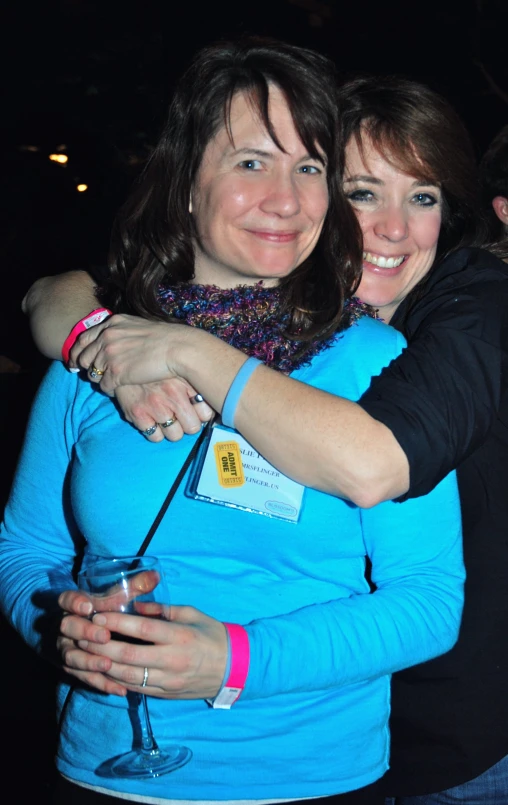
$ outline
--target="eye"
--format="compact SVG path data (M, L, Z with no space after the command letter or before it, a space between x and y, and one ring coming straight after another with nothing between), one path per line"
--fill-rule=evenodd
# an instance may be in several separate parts
M374 199L374 195L371 190L365 189L361 189L359 188L346 193L346 196L350 201L355 202L369 202Z
M260 161L253 159L247 159L239 163L239 167L245 170L250 171L258 171L262 169L262 165Z
M427 192L423 192L415 195L412 200L419 206L432 207L439 203L439 198L432 194Z
M317 175L323 173L322 169L316 166L310 165L304 165L298 168L298 173L304 174Z

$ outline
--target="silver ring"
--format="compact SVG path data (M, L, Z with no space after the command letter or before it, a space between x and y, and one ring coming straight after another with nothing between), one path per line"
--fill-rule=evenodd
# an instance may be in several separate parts
M157 424L153 424L155 425L151 426L144 430L140 431L141 434L148 437L149 436L153 435L156 431L158 426Z
M93 364L89 371L89 375L91 379L96 379L103 376L104 375L104 371L99 369L94 365Z
M144 671L143 680L141 684L142 689L143 688L147 686L148 678L148 668L146 667L145 666Z
M200 394L199 393L190 398L190 401L193 406L194 405L200 403L205 402L204 397Z
M158 423L162 428L166 428L171 426L177 422L177 419L175 418L171 418L162 423Z

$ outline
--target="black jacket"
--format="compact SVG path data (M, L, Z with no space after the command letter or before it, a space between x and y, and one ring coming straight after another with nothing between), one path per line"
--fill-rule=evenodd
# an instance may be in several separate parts
M388 794L402 795L434 793L473 779L508 754L508 266L479 249L461 249L442 262L429 276L423 295L413 306L406 299L390 323L405 334L410 346L375 380L360 402L363 408L391 429L409 458L411 485L406 498L425 494L453 468L457 469L463 521L465 562L467 575L464 616L457 645L444 656L394 675L392 687L392 742L391 769L386 778Z

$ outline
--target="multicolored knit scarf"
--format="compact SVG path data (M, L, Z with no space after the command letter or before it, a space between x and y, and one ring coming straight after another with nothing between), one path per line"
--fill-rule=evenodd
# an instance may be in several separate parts
M183 283L176 286L160 286L159 291L159 301L164 312L173 318L185 321L188 325L204 329L245 353L259 359L272 368L288 373L310 362L312 358L333 343L335 335L312 342L288 338L286 330L290 322L290 313L281 314L281 292L277 287L264 287L261 283L251 286L241 286L231 289L222 289L218 287ZM370 307L353 297L345 305L346 326L351 325L365 315L375 315Z

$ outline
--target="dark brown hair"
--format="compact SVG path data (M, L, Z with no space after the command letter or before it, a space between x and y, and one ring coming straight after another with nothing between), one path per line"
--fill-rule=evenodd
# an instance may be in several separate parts
M115 309L132 312L145 317L165 319L157 300L157 289L162 280L173 284L190 281L194 277L193 222L188 210L191 191L206 146L222 126L229 125L228 115L233 97L240 92L248 93L273 141L279 146L268 113L269 86L274 84L282 91L288 104L298 135L311 156L318 158L324 153L327 164L329 207L319 241L313 253L296 269L280 282L285 307L292 315L290 331L304 338L326 335L339 326L344 301L358 281L361 268L361 235L353 212L343 192L338 164L336 75L332 63L315 52L274 41L249 38L233 43L222 43L206 48L200 52L177 86L164 130L137 185L118 216L113 234L110 266L116 290L113 302Z
M345 146L353 136L362 149L362 137L366 134L384 157L409 175L440 186L443 199L443 218L437 250L437 260L460 246L480 246L486 243L487 229L482 212L474 151L468 134L456 112L445 99L422 84L398 77L361 77L345 83L339 90L341 139Z

